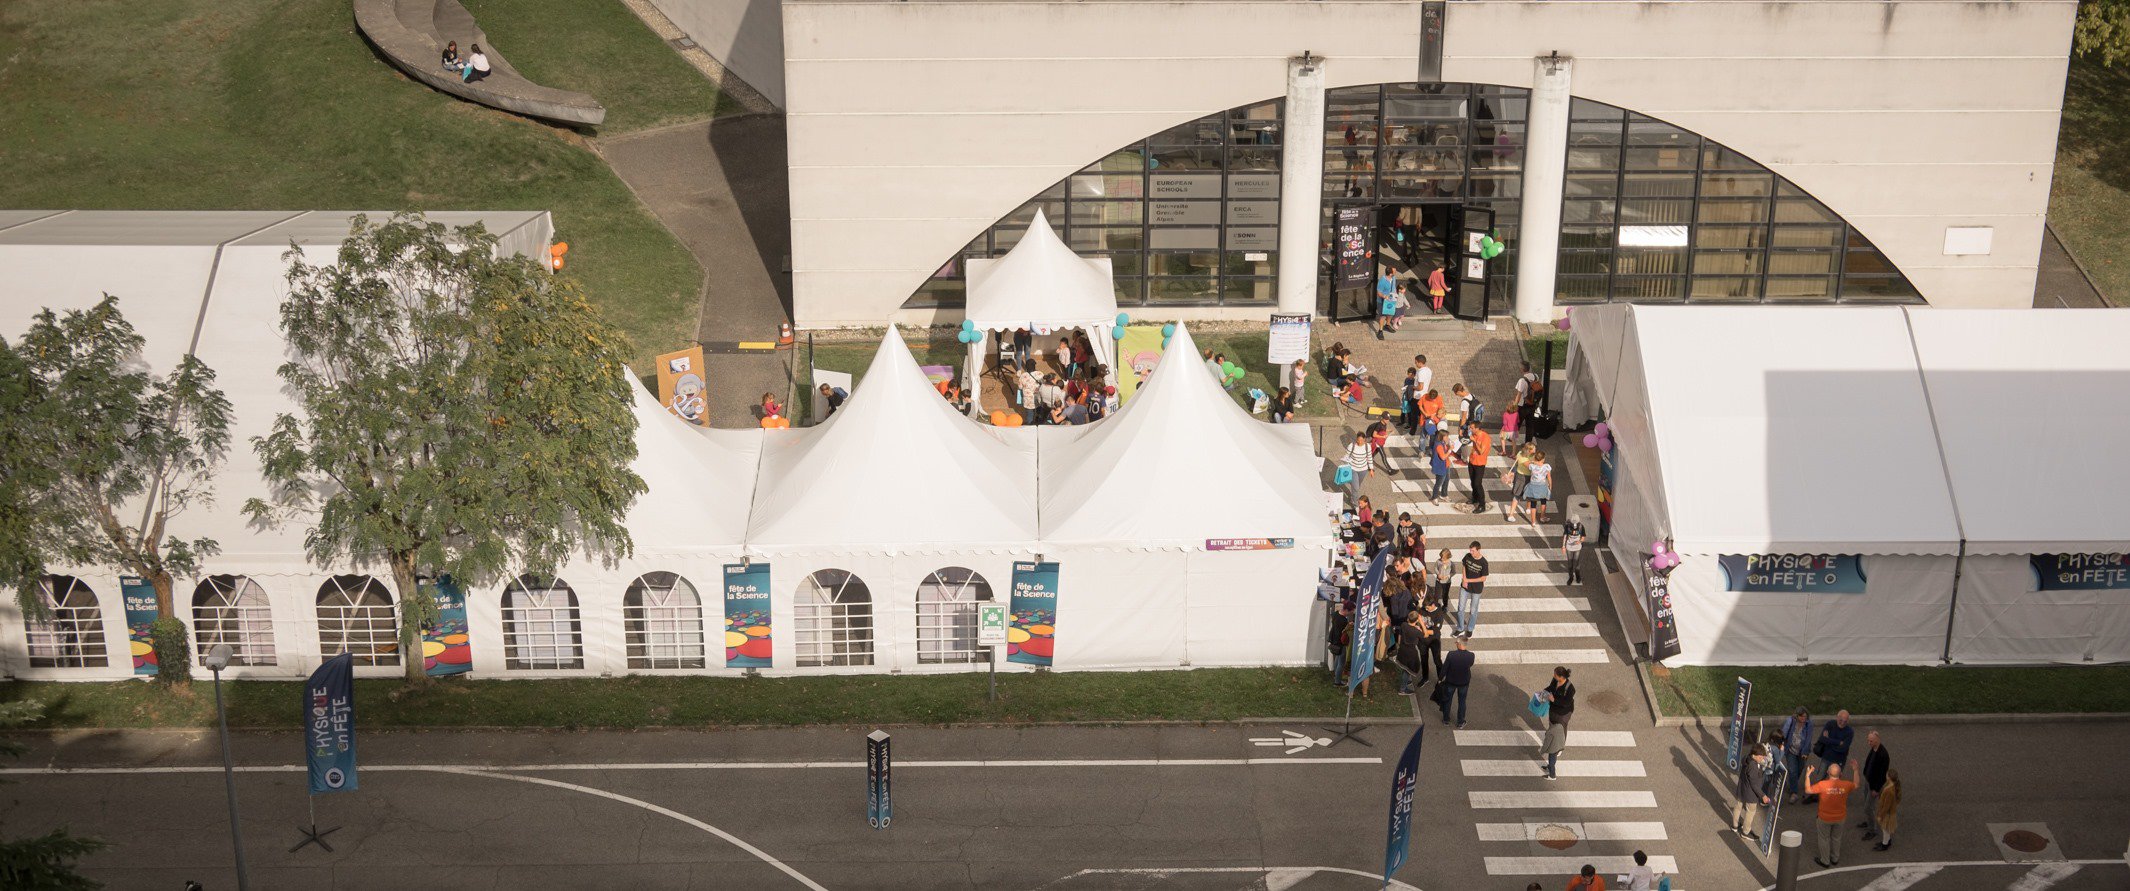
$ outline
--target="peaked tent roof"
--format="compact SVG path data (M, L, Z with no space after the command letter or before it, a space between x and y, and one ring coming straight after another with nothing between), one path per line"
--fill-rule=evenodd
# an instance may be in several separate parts
M1034 442L1025 436L1010 442L998 432L954 412L921 371L896 328L890 327L868 370L843 406L822 425L806 429L767 431L747 540L748 547L769 550L810 548L835 552L888 553L980 549L1031 550L1036 534Z
M1040 484L1042 532L1044 543L1113 543L1133 547L1201 547L1208 538L1291 537L1301 542L1327 542L1331 534L1307 425L1274 425L1254 420L1224 392L1201 362L1188 330L1180 324L1163 359L1128 406L1068 441L1045 440Z
M704 550L738 553L746 532L761 443L761 430L715 430L695 427L671 415L631 376L632 409L638 426L635 439L639 452L631 468L646 481L647 491L639 497L626 518L638 552L645 555Z
M1079 257L1059 238L1040 209L1019 242L1003 258L968 260L966 317L980 330L1005 330L1042 325L1057 328L1112 326L1118 313L1110 259Z

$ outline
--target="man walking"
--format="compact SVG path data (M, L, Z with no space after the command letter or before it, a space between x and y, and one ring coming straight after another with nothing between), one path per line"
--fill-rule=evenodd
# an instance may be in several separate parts
M1351 478L1346 484L1349 504L1358 505L1362 484L1373 469L1373 450L1371 446L1369 434L1364 430L1356 434L1352 443L1348 446L1342 463L1350 472Z
M1582 580L1580 564L1580 554L1586 539L1586 532L1582 522L1572 518L1565 523L1562 540L1562 553L1566 568L1566 584L1571 585L1580 584Z
M1762 808L1772 803L1767 790L1767 767L1769 755L1765 745L1755 744L1751 750L1750 756L1741 766L1734 789L1735 800L1732 812L1732 829L1740 835L1756 841L1760 838L1753 828L1758 826Z
M1468 638L1473 634L1480 600L1489 571L1489 561L1483 556L1481 544L1477 540L1470 542L1467 554L1462 558L1460 567L1463 577L1457 608L1457 633L1462 638Z
M1848 763L1853 741L1853 728L1849 727L1850 715L1846 710L1839 710L1834 718L1824 724L1811 751L1818 761L1810 776L1824 777L1828 766Z
M1824 869L1840 864L1841 825L1846 820L1848 796L1857 788L1855 784L1842 778L1843 764L1838 762L1825 763L1826 778L1807 787L1807 791L1818 798L1818 810L1815 831L1817 846L1816 864Z
M1455 703L1456 717L1455 726L1461 730L1465 725L1467 694L1471 679L1471 670L1475 660L1474 654L1469 651L1467 641L1460 638L1455 643L1455 650L1445 658L1442 669L1441 692L1437 694L1439 704L1442 710L1442 721L1446 725L1451 723L1451 702Z
M1492 446L1491 437L1478 425L1467 425L1464 436L1470 441L1467 461L1471 495L1472 512L1476 514L1485 512L1488 508L1485 490L1485 478L1489 451Z
M1868 792L1866 818L1857 827L1867 829L1862 839L1868 841L1881 836L1882 830L1878 819L1880 798L1891 766L1890 753L1883 744L1880 734L1874 730L1867 734L1867 753L1862 765L1862 779Z
M1433 370L1427 366L1427 357L1423 354L1416 354L1413 358L1412 384L1407 398L1413 409L1408 420L1408 433L1416 435L1419 431L1422 401L1432 388Z
M1790 718L1785 719L1780 728L1781 743L1787 777L1785 792L1789 803L1797 803L1799 794L1804 785L1804 771L1811 726L1809 711L1801 705Z

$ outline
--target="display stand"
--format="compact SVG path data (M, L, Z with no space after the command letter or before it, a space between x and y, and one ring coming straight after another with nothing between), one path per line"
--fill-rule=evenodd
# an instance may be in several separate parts
M320 830L316 821L315 795L308 795L309 825L298 827L303 836L302 840L288 850L291 854L311 844L315 844L328 853L334 850L324 837L342 828L337 826Z
M1327 748L1334 746L1343 741L1349 740L1368 747L1373 745L1359 735L1361 731L1352 724L1351 717L1353 695L1350 687L1346 697L1345 716L1343 720L1343 726L1338 729L1327 727L1320 727L1324 732L1333 734L1331 741L1327 744Z

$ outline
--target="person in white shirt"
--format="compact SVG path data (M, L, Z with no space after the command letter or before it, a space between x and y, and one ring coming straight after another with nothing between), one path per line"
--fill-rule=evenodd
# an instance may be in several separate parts
M1654 891L1659 877L1647 864L1647 855L1642 851L1638 850L1633 853L1634 866L1623 877L1625 891Z
M489 60L478 44L471 44L469 55L461 72L463 82L470 83L483 79L490 73L491 69Z
M1354 440L1348 445L1342 462L1351 472L1352 478L1346 485L1350 503L1359 504L1361 484L1373 470L1373 451L1369 435L1365 430L1356 434Z
M1427 358L1424 354L1414 355L1415 379L1413 401L1417 403L1419 399L1432 389L1433 372L1427 363Z

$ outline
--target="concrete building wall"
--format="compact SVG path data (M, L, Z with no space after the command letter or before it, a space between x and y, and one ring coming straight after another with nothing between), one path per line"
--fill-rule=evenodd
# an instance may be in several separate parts
M1410 0L790 0L784 6L795 308L801 326L880 324L947 258L1029 197L1129 141L1208 113L1274 97L1284 92L1285 60L1306 50L1327 58L1329 87L1414 80L1422 5ZM1724 143L1794 181L1866 234L1935 305L2029 306L2046 210L2075 4L2069 0L1982 3L1951 0L1691 2L1460 0L1449 4L1443 79L1531 87L1533 57L1555 51L1576 58L1572 93L1663 119ZM1946 228L1994 227L1989 254L1947 256Z
M719 62L778 106L785 105L783 26L779 0L650 0L651 4Z

